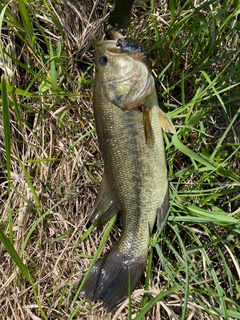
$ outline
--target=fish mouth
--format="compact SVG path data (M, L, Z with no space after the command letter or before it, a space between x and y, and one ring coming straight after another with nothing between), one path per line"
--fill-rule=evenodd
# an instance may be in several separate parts
M100 55L107 51L108 51L112 53L122 53L122 51L120 47L117 47L117 39L115 40L107 40L97 41L95 45L96 49L99 53Z

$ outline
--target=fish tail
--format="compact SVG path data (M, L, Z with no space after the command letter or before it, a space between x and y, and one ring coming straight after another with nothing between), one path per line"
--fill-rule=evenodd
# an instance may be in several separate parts
M83 289L80 295L93 302L98 300L102 300L104 306L109 313L112 310L128 296L129 288L129 283L131 292L135 289L144 270L147 260L147 256L142 258L136 258L126 256L119 251L118 248L114 248L97 260Z

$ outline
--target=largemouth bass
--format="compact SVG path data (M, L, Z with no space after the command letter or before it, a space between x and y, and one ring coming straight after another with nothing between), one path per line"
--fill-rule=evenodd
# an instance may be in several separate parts
M158 217L158 226L162 224L168 210L168 188L167 171L162 130L173 133L176 131L170 119L159 108L154 81L146 62L146 56L142 46L134 40L117 38L113 35L110 40L96 42L95 84L93 90L93 99L94 113L99 144L104 162L104 174L91 218L91 222L96 225L102 224L119 212L122 223L122 231L120 239L107 254L97 260L83 289L82 294L85 298L92 301L101 300L108 311L113 309L128 296L128 289L129 283L131 292L135 289L146 266L149 240L157 215Z

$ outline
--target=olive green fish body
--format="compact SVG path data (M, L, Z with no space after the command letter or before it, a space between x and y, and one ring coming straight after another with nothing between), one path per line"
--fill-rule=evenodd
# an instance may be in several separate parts
M93 223L98 224L106 221L104 215L108 218L120 211L123 229L120 240L108 253L97 261L83 290L85 297L90 300L96 300L101 299L108 310L112 309L128 295L128 282L130 277L131 291L134 290L146 265L149 239L158 213L160 223L164 220L168 207L167 200L168 188L166 163L161 122L161 117L168 125L170 131L174 131L170 120L160 111L153 79L142 57L138 55L133 55L123 52L121 48L116 48L116 41L103 41L96 44L96 71L94 89L94 113L99 143L104 163L104 176L96 202L92 219ZM147 143L146 138L145 122L143 114L149 109L149 120L153 136L151 143Z
M149 234L152 230L156 217L157 211L161 206L167 191L167 173L162 133L162 130L159 124L159 106L152 107L152 126L155 138L155 142L153 146L146 145L142 114L140 111L123 111L111 103L100 102L100 97L96 91L94 100L98 101L97 108L95 111L95 116L99 142L104 162L104 173L107 185L110 186L115 201L121 209L121 214L123 226L122 237L118 246L124 254L138 256L141 252L145 253L148 246L148 242Z

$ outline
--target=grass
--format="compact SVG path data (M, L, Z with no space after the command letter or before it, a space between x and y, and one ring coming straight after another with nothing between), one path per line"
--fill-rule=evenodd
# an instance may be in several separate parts
M79 297L83 277L101 251L106 251L119 237L121 227L113 221L102 229L87 228L87 220L94 202L103 171L103 165L98 147L92 111L92 85L94 77L93 61L94 57L93 39L101 37L103 30L102 22L111 5L102 1L41 1L20 0L0 2L0 70L1 74L0 123L0 254L0 313L3 318L14 319L88 319L92 317L106 319L211 319L240 319L240 145L239 114L240 76L239 1L152 1L135 3L130 34L146 46L151 61L161 108L173 119L177 132L174 136L165 135L170 187L170 206L168 220L164 229L154 233L149 244L149 256L147 269L132 297L132 307L126 301L112 314L107 315L99 303L91 305Z

